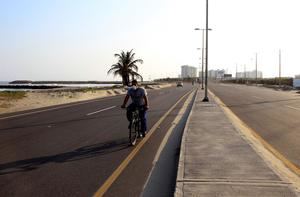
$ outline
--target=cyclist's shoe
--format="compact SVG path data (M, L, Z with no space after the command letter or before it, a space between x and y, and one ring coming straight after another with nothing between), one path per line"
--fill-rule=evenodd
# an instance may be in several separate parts
M140 132L138 136L138 138L140 138L144 137L142 133Z
M142 133L142 137L145 137L147 132L145 131L143 132Z

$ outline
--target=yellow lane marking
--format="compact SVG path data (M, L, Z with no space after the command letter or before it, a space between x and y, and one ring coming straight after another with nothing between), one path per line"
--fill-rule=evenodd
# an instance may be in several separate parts
M154 132L164 120L177 105L189 94L195 90L193 88L192 90L183 95L166 113L162 116L150 130L147 134L146 137L141 140L140 143L138 143L132 151L123 161L118 167L110 176L104 183L97 191L94 195L94 197L100 197L104 195L105 193L119 176L127 166L134 157L140 150L143 146L149 139Z
M235 126L237 128L242 132L253 145L257 146L256 149L260 145L257 145L257 141L267 150L272 154L270 154L266 153L268 152L261 151L262 154L269 159L273 167L280 171L279 173L280 173L290 180L294 185L297 189L300 189L300 168L286 158L274 148L244 122L231 111L222 100L209 90L209 93L213 96L215 100L220 106L223 110L227 116ZM285 165L281 165L278 161L277 163L274 159L272 161L272 156L276 156L274 157L278 159ZM292 171L290 171L284 170L284 166L285 166Z

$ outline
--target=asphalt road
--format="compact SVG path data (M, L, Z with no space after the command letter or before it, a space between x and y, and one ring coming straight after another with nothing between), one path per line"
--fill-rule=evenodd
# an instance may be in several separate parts
M119 109L124 96L116 96L85 102L77 103L73 105L64 105L57 107L44 108L40 113L36 110L28 111L26 116L19 113L14 113L12 118L0 117L0 196L92 196L134 148L128 146L128 140L127 121L125 115L125 110ZM129 194L139 195L142 191L152 164L151 162L165 133L183 102L181 102L161 125L161 131L151 137L140 152L144 152L138 156L130 167L139 170L139 176L130 177L131 173L125 177L123 173L106 195L117 194L123 194L129 190ZM193 88L186 84L183 89L174 87L149 91L150 109L148 113L148 125L150 129L160 118L179 98ZM131 188L129 183L135 183Z
M209 89L217 96L242 120L253 129L266 141L270 144L280 153L299 168L300 168L300 148L299 144L300 140L300 94L288 91L287 92L274 90L267 88L252 86L230 84L214 83L209 83Z

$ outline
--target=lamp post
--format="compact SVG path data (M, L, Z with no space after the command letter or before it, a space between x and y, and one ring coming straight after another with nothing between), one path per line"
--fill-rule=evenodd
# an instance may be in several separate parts
M208 31L212 29L209 29L208 26L208 0L206 0L206 27L207 28L203 29L195 28L195 30L202 30L203 32L203 43L202 43L204 46L204 30L205 30L206 39L205 56L205 95L202 101L204 102L208 102L209 100L207 95L208 75ZM203 51L205 50L202 50L202 55L203 53ZM204 49L204 47L202 48ZM203 58L202 59L203 61ZM202 72L203 74L203 71Z
M206 0L206 59L205 57L206 61L204 62L206 62L205 66L206 65L205 71L206 69L205 74L206 72L205 79L205 95L202 101L204 102L208 102L209 100L207 94L207 86L208 84L207 79L208 75L207 77L208 73L208 29L209 31L208 26L208 0Z

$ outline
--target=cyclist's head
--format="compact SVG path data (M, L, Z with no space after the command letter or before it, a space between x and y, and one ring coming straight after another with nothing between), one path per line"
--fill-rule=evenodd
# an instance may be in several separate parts
M133 81L131 82L133 86L137 86L138 84L137 80L133 79L135 80L131 80Z

